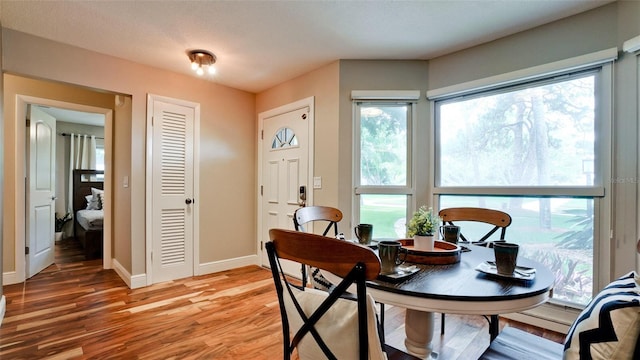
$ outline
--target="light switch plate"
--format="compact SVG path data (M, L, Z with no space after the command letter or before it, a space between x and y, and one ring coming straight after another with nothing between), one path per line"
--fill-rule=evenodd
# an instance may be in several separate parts
M316 189L321 189L322 187L322 180L320 176L318 176L313 178L313 188Z

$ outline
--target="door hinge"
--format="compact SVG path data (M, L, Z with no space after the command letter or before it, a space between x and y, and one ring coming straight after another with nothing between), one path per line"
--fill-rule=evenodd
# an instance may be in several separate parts
M26 127L30 127L30 119L27 118L26 121Z
M25 246L25 255L28 255L29 253L29 247L27 246Z
M260 194L262 197L263 193L263 185L261 185L260 188Z
M152 116L151 121L151 125L153 128L154 124L154 116Z
M264 137L264 130L261 130L261 138L263 141Z
M263 243L264 242L260 241L260 249L262 252L263 248Z

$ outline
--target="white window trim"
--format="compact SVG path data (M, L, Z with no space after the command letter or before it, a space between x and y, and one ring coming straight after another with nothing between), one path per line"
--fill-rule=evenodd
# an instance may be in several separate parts
M416 104L420 97L420 90L353 90L351 96L353 101L352 110L353 128L352 151L354 158L352 172L352 187L353 191L352 212L352 223L356 224L360 222L360 207L359 196L363 194L380 194L407 195L407 213L413 212L415 207L413 197L415 193L415 158L414 154L415 150L415 127L417 116L417 108ZM360 106L367 104L395 104L410 105L409 110L409 117L407 125L407 145L408 149L407 158L407 186L360 186L360 117L359 110Z
M439 194L477 194L486 192L486 195L508 195L516 191L535 196L569 196L588 196L594 198L594 237L601 239L594 244L594 266L597 270L593 280L594 295L611 281L612 201L612 172L613 154L612 147L613 91L613 63L617 58L617 47L606 50L504 74L427 91L427 96L431 109L430 115L431 119L431 154L429 184L432 194L434 207L439 207ZM557 192L552 189L534 188L471 188L436 187L435 179L436 163L436 135L435 131L436 113L435 102L444 98L455 97L479 91L489 91L496 88L512 85L519 82L536 80L558 74L601 66L600 83L596 84L600 102L596 116L601 125L595 130L600 132L599 141L604 142L596 144L597 155L600 159L599 186L578 189L554 188L564 193ZM536 325L551 329L555 328L544 324L557 322L556 331L565 327L568 320L573 321L577 315L576 310L561 303L548 303L543 307L538 308L532 313L538 313L537 318L544 318L543 322ZM521 321L534 319L530 311L515 317ZM557 316L559 311L564 316Z

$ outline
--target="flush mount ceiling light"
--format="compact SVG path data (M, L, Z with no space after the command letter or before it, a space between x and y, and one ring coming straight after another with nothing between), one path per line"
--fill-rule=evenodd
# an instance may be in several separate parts
M213 75L216 71L214 65L217 59L215 55L209 51L203 50L191 50L186 53L191 61L191 67L199 76L203 75L206 69L209 74Z

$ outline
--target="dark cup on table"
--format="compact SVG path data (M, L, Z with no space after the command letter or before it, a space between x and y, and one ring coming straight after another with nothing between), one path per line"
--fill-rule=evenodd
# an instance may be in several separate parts
M517 244L505 242L494 242L493 246L495 257L496 268L498 273L502 275L513 275L517 262L517 258L519 249L519 245Z
M360 244L362 244L367 245L371 243L373 231L373 225L371 224L358 224L354 229L355 234Z
M460 236L460 227L455 225L442 225L444 226L440 226L440 233L442 237L443 240L450 243L457 244L459 240Z
M402 264L406 259L407 254L407 250L403 248L399 241L380 241L378 244L378 251L381 263L381 274L392 274L396 272L397 266ZM399 255L404 254L402 258Z

